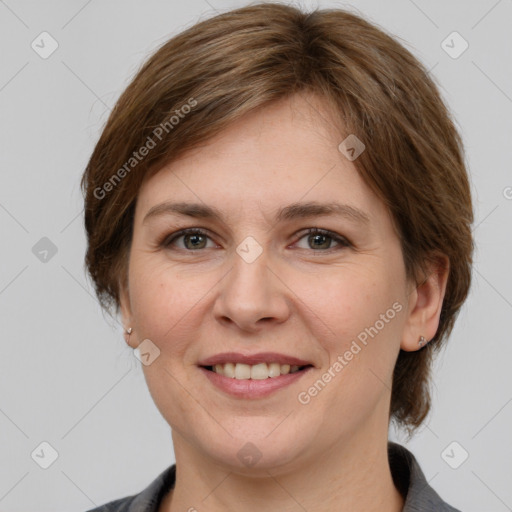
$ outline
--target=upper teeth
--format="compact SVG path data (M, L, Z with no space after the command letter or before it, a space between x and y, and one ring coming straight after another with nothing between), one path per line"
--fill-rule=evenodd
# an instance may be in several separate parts
M267 365L266 363L260 363L255 365L251 365L239 363L227 363L223 364L217 364L213 366L213 371L224 376L243 380L248 379L256 379L261 380L276 377L283 374L293 373L299 370L299 366L295 365L292 366L288 364L271 363Z

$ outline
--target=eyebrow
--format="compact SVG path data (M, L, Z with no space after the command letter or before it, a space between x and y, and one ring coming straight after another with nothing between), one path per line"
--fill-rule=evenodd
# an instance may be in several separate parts
M303 218L309 218L317 216L323 216L334 215L343 217L361 224L368 224L370 220L367 214L359 209L349 205L334 202L322 203L312 201L301 203L293 203L279 209L275 218L276 222L286 221ZM217 208L199 203L174 202L165 202L152 207L145 216L143 220L143 224L150 219L162 215L170 215L174 214L196 218L217 220L223 223L223 215Z

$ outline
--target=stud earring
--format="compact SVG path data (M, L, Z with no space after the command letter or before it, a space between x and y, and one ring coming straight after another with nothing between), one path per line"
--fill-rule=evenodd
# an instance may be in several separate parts
M427 343L427 341L425 337L421 336L420 337L418 343L419 346L422 347Z
M128 345L129 345L130 340L130 336L132 332L132 327L128 327L124 332L125 336L125 340Z

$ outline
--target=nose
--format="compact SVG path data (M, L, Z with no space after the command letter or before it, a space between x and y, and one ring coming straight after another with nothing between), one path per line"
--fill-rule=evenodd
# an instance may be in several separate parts
M235 326L239 329L248 332L257 332L266 326L283 323L290 315L290 309L289 290L275 265L271 269L265 250L257 259L251 262L244 260L238 253L234 253L232 268L219 284L219 289L213 311L215 319L229 327Z

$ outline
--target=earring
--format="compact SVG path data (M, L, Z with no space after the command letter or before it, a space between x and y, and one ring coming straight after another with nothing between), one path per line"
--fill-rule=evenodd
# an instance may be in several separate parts
M425 337L421 336L420 337L418 343L419 346L422 347L427 343L427 341Z
M132 333L132 327L128 327L130 328L126 329L125 333L129 335Z

